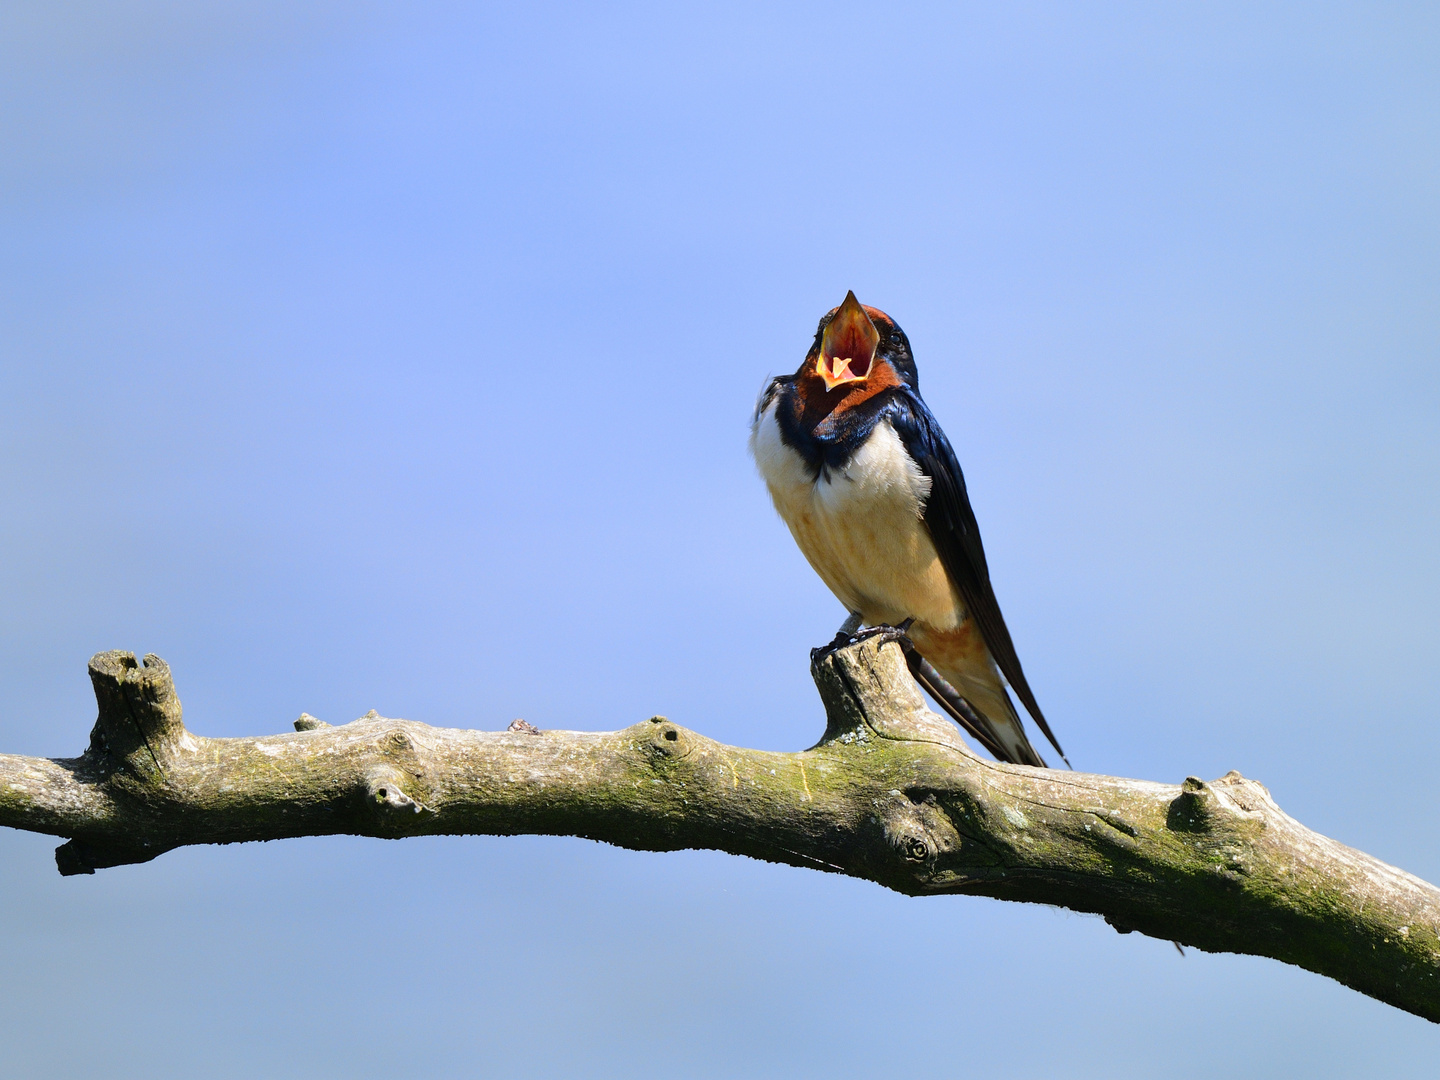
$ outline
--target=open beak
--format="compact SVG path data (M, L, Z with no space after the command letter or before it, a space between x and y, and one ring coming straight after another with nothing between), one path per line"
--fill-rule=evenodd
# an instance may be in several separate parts
M863 382L868 375L879 343L879 333L874 324L857 300L851 290L823 332L820 354L815 369L825 384L827 391L846 383Z

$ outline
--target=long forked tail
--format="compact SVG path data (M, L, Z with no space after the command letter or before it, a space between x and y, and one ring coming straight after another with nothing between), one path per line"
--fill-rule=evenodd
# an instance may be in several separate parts
M1016 716L1013 723L1001 730L979 711L927 660L913 646L906 650L907 664L916 680L959 725L997 759L1010 763L1047 767L1024 734Z

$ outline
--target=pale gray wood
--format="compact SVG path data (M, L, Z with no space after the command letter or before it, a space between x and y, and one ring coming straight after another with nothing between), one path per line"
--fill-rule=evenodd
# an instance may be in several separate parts
M158 657L100 653L89 663L100 711L86 754L69 760L0 755L0 824L70 838L55 854L62 874L149 860L177 846L339 833L392 837L426 834L546 834L583 836L638 850L708 848L861 877L908 894L970 893L1101 913L1111 925L1204 949L1264 955L1307 968L1435 1022L1440 1016L1440 889L1307 829L1279 810L1264 787L1233 772L1208 783L1192 777L1180 786L994 763L971 752L953 725L925 708L897 644L876 636L825 656L813 668L829 722L820 743L801 753L770 753L722 745L657 716L615 733L539 731L521 721L502 733L446 729L371 714L334 728L303 713L294 732L255 738L207 739L186 731L168 667Z

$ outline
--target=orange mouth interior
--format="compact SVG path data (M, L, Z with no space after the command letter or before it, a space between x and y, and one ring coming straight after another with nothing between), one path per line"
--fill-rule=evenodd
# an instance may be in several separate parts
M843 304L839 307L822 335L821 352L816 364L816 372L824 380L827 391L845 383L861 382L869 375L879 343L879 333L870 318L850 290Z

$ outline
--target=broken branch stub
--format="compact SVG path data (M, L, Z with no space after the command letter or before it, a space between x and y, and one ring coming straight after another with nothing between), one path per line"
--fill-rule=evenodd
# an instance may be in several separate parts
M92 731L88 755L130 768L140 778L150 778L165 766L184 733L181 704L175 690L168 665L153 653L145 656L142 668L131 651L108 651L93 656L88 667L98 706L98 718Z

